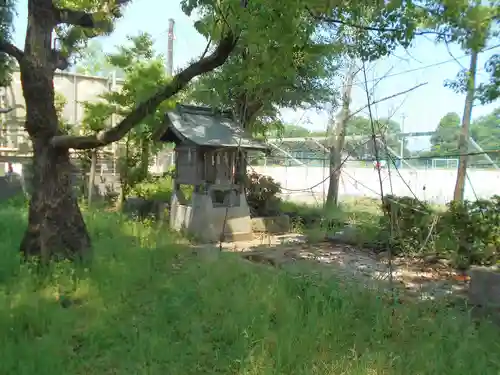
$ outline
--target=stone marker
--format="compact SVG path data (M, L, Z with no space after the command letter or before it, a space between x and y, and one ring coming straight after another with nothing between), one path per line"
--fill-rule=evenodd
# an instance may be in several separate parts
M470 270L469 274L471 278L469 290L469 300L471 304L493 309L500 309L500 273L498 270L489 268L475 268Z

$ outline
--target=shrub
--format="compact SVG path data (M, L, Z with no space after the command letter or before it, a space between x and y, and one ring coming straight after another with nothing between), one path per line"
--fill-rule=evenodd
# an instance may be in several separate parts
M407 254L419 252L428 248L429 230L432 230L432 221L436 213L425 203L415 198L407 197L398 197L391 195L384 196L382 207L383 215L381 219L381 232L379 240L391 247L394 254Z
M447 210L443 215L439 227L440 238L438 246L447 252L453 255L457 264L463 266L467 266L473 264L490 265L496 263L500 247L500 196L495 196L490 200L484 200L457 202L451 202L448 206Z
M140 183L133 187L130 191L130 195L139 197L144 199L151 200L159 200L163 201L170 202L172 194L173 184L172 179L169 175L157 178L151 177L146 181Z
M422 254L431 252L451 258L456 266L465 268L473 264L486 265L494 264L497 260L500 249L500 197L496 196L489 200L484 200L457 202L452 202L447 205L447 210L441 213L434 210L426 203L410 197L404 197L386 196L382 205L383 213L381 220L381 232L379 236L379 240L389 246L394 254Z
M281 192L281 185L271 177L261 175L255 172L251 172L247 176L245 185L246 189L246 198L251 211L251 216L272 216L280 214L280 204L281 200L278 196Z

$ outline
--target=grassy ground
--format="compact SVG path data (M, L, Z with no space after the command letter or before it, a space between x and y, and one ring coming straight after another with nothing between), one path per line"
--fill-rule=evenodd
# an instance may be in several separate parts
M297 276L247 263L230 254L222 254L218 261L193 257L179 238L144 225L127 222L115 214L87 213L87 220L95 243L95 259L91 269L77 269L67 264L55 266L46 277L37 276L29 266L18 266L17 249L24 225L23 211L16 207L0 209L0 374L32 375L177 374L288 374L402 375L411 374L496 375L500 373L500 349L497 330L486 324L476 328L465 317L442 308L435 312L427 306L402 305L392 308L375 295L338 280L321 279L315 276Z
M298 203L291 201L286 201L282 202L281 208L283 212L291 213L299 218L306 219L299 223L292 217L291 223L293 231L304 233L312 241L324 239L326 233L331 234L344 228L347 223L357 227L357 239L360 245L364 243L374 241L377 237L380 231L379 219L382 213L380 209L380 200L367 198L357 198L355 199L346 199L342 201L339 208L326 213L321 203L315 205ZM312 222L312 218L320 218L323 217L331 224Z

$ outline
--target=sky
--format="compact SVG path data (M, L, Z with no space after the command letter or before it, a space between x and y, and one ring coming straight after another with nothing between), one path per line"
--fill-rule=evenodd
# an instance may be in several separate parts
M392 56L380 60L368 67L368 85L374 94L372 101L387 97L409 89L420 84L427 83L410 93L373 105L373 112L375 117L389 117L403 124L403 132L433 131L446 113L455 112L462 116L465 97L443 86L445 80L454 78L461 69L469 66L469 57L457 46L450 46L449 52L445 45L436 45L433 41L420 36L408 50L398 49ZM156 50L166 55L167 46L168 18L175 19L174 70L181 69L202 54L206 46L206 40L192 27L196 19L187 17L181 10L179 0L133 0L124 13L124 17L117 22L114 32L110 36L98 38L106 52L112 52L115 46L125 43L127 35L136 35L140 32L147 32L153 36ZM312 130L325 130L328 122L328 114L324 111L283 109L281 112L284 122L303 126ZM15 22L14 42L18 47L23 48L27 22L27 0L19 0L18 5L18 15ZM351 108L352 112L367 105L363 74L358 74L355 80ZM478 82L486 80L488 76L484 69L484 64L491 55L500 52L500 47L482 53L479 58ZM414 137L409 140L409 148L413 150L423 150L429 147L428 137ZM499 105L498 101L487 106L475 106L473 110L473 119L487 114ZM359 113L367 116L367 109Z

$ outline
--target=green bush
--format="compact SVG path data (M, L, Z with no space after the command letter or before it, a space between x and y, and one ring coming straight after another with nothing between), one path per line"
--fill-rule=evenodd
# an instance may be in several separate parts
M433 210L425 203L410 197L398 197L391 195L384 196L382 207L383 215L381 218L381 231L379 240L390 246L394 254L407 254L421 251L423 245L426 249L429 234L434 214Z
M281 200L278 196L281 192L281 185L272 178L272 177L261 175L255 172L252 172L247 175L246 182L246 198L251 211L252 216L272 216L280 214L280 204Z
M166 202L170 202L171 200L173 189L173 184L172 173L171 171L160 177L150 177L146 180L134 186L130 191L130 196L134 196L146 199L147 200L154 200ZM181 185L180 189L183 193L186 199L190 201L193 191L193 186L189 185Z
M82 268L70 263L53 264L44 274L37 274L30 264L20 264L17 248L26 227L26 210L1 207L0 215L0 374L45 375L205 374L383 375L424 374L460 375L498 375L500 371L498 356L498 332L487 321L474 325L467 314L445 308L440 302L395 304L379 292L335 273L313 272L302 262L295 262L290 271L257 266L241 260L239 254L229 252L210 256L198 256L178 238L163 228L127 220L122 215L91 210L84 213L93 242L94 258L91 267Z
M163 201L170 202L172 194L173 184L171 176L165 176L158 178L150 178L146 181L138 184L131 189L130 194L131 196L135 196L150 200L159 200Z
M489 200L484 200L457 202L452 202L447 205L447 209L443 212L439 212L433 209L426 203L410 197L385 196L382 211L380 240L390 247L394 254L425 254L430 252L445 256L453 260L456 266L467 267L473 264L487 265L494 264L497 260L500 249L500 197L496 196Z
M472 264L489 265L496 263L500 248L500 196L495 196L490 200L465 201L462 203L452 202L448 205L448 209L442 216L438 229L440 236L438 244L441 248L455 257L455 261L460 265L467 266Z

